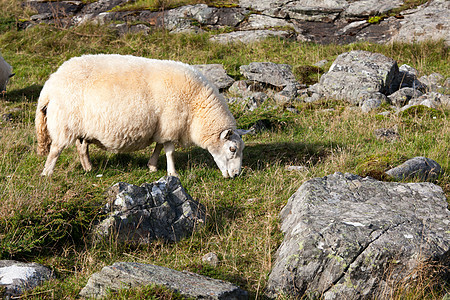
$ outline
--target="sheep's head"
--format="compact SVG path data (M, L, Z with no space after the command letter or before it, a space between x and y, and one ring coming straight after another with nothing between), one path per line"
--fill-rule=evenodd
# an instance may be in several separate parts
M242 161L243 155L244 143L240 136L246 133L240 130L236 130L228 129L220 133L219 141L219 145L210 149L209 149L217 165L221 171L223 176L226 178L230 177L233 178L239 175L241 171Z

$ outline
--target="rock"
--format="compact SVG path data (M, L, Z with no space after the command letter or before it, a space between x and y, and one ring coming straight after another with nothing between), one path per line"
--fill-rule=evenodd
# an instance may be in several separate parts
M386 98L383 94L379 93L372 93L368 98L363 100L361 107L362 112L367 113L381 106L382 103L386 102Z
M396 61L381 54L364 51L350 51L342 54L338 56L331 66L328 72L321 77L316 89L321 94L327 97L346 100L353 104L361 104L367 99L380 99L380 94L390 94L397 90L399 85L397 81L398 77L398 67Z
M321 60L315 63L313 66L315 66L319 68L323 68L328 62L328 60L324 59L325 60Z
M224 68L221 64L206 64L202 65L194 65L195 69L196 68L204 74L206 78L216 85L219 90L222 90L230 87L235 81L234 79L227 75L227 74Z
M383 15L396 8L400 7L404 2L400 0L389 1L391 0L372 1L374 0L363 0L361 1L352 1L346 8L344 13L345 17L358 17L356 18L375 16Z
M423 95L419 90L413 88L407 87L403 88L402 88L388 96L389 101L394 105L398 107L400 107L406 105L411 99L416 98L417 98Z
M398 180L404 180L409 179L416 178L423 181L433 181L437 179L442 172L441 166L435 161L431 159L424 157L415 157L398 166L387 171L386 170L386 174Z
M450 107L450 97L449 95L445 95L435 92L429 92L427 93L420 96L421 97L411 99L407 105L403 107L402 107L400 111L403 111L408 109L413 106L417 106L422 105L431 108L435 109L441 106L448 107Z
M248 299L248 294L247 292L232 284L221 280L213 279L186 271L182 272L159 266L146 264L127 262L118 262L110 266L106 266L99 272L92 275L89 279L87 284L80 292L80 297L93 298L101 298L106 296L108 290L115 291L119 289L136 287L144 285L157 285L164 286L177 292L186 297L191 297L197 299Z
M384 140L390 142L397 141L401 139L401 137L398 132L397 128L379 128L381 129L376 129L374 132L375 137L380 140Z
M170 177L164 177L153 183L146 183L139 187L134 185L121 182L114 185L108 191L108 202L102 210L109 215L95 228L95 235L100 238L112 235L116 237L120 241L128 241L140 243L148 243L155 239L164 239L171 242L175 242L187 236L191 235L193 230L198 226L204 223L205 219L205 211L203 206L192 199L183 188L178 178L169 176Z
M397 33L393 36L391 40L411 43L414 42L420 42L428 40L437 40L444 39L447 46L450 45L450 19L448 18L450 7L450 2L445 0L432 0L414 9L402 12L403 18L400 22L401 26Z
M113 9L130 1L128 0L72 1L38 1L30 0L23 2L22 6L30 6L39 13L18 25L22 28L28 28L37 23L55 24L59 27L68 27L92 22L96 24L115 23L124 23L128 26L140 24L166 29L173 33L188 32L200 32L204 29L211 30L233 29L238 31L218 35L210 39L221 43L236 42L249 43L272 36L278 36L284 38L296 37L298 41L310 41L320 43L338 43L342 44L363 41L386 43L395 40L410 42L444 38L445 42L449 45L450 28L447 16L450 10L447 0L431 0L415 9L404 11L395 17L381 18L374 22L370 21L372 16L382 16L395 9L399 9L404 1L396 0L360 0L356 1L344 0L322 0L318 1L304 0L295 1L281 0L265 0L261 1L239 0L240 7L214 7L203 4L187 5L161 11L130 11ZM279 28L289 28L287 31Z
M251 95L251 93L252 93L248 84L245 80L239 80L241 81L236 81L232 84L228 90L228 92L234 95L236 95L240 97L246 97Z
M0 297L4 298L13 297L17 297L25 291L36 287L45 281L51 279L53 276L53 272L48 268L36 263L26 263L10 260L0 260L0 286L5 288L2 294L0 292Z
M407 281L413 270L429 260L448 260L450 245L450 236L447 231L450 225L450 215L443 190L432 183L405 183L383 182L368 177L364 178L350 174L336 173L325 177L308 180L294 194L280 213L281 229L284 233L284 239L276 254L276 258L268 282L268 294L273 297L283 294L294 298L311 297L320 297L324 299L369 299L376 298L385 299L384 295L390 295L392 286L401 280Z
M285 166L285 168L287 171L307 172L308 170L309 169L305 166L292 166L289 165Z
M217 42L223 44L240 42L246 44L248 44L266 39L266 38L271 37L287 38L291 35L288 31L280 30L253 30L249 31L237 31L226 33L219 34L211 37L209 41Z
M110 25L110 28L115 29L118 33L119 35L123 35L131 33L131 34L140 33L147 35L151 32L151 28L143 24L131 25L125 24L127 23L115 24L114 23Z
M298 91L307 86L303 86L296 82L291 82L293 83L288 83L283 89L283 90L279 92L274 95L274 100L280 105L284 105L289 103L295 99L298 95Z
M219 263L219 259L217 255L215 253L211 252L209 253L208 253L202 257L202 262L206 263L212 266L217 267L217 266Z
M262 92L254 92L249 96L242 99L239 101L245 103L249 111L252 111L258 108L261 104L265 102L268 98L267 94L266 94Z
M408 87L411 88L419 90L422 92L426 91L427 85L421 82L417 79L418 75L418 71L409 65L403 64L403 65L399 67L399 76L400 88Z
M248 65L244 65L240 66L240 73L250 80L272 85L272 86L284 88L289 84L293 84L296 80L292 72L292 66L285 64L277 64L269 62L253 62Z
M441 82L445 79L441 74L437 73L432 73L431 75L425 76L420 77L420 82L421 82L427 86L427 90L429 91L433 91L435 92L439 90L439 89L443 89L443 87L441 84Z
M30 0L22 2L22 7L28 7L34 9L38 14L50 14L50 18L63 18L68 16L72 16L81 11L83 7L82 1L60 1L56 2L48 1L50 2L41 1Z
M272 28L279 28L283 27L287 28L289 27L294 28L293 24L283 19L271 17L266 15L255 14L251 14L248 19L245 23L240 25L239 29L242 30L262 30Z

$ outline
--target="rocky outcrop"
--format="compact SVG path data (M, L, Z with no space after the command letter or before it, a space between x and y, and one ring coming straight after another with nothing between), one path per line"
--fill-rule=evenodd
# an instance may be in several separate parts
M125 11L112 9L128 2L123 0L89 2L77 1L40 1L26 0L22 5L34 8L38 13L23 23L22 28L38 23L49 23L64 27L83 24L87 22L99 24L111 23L111 27L117 28L119 33L141 31L146 32L151 27L163 28L175 33L180 32L198 32L203 30L230 29L234 31L213 36L211 40L223 43L239 41L249 43L271 36L277 36L285 38L294 38L300 41L311 41L321 43L349 43L359 41L381 42L402 41L412 42L430 39L444 39L448 46L450 42L450 25L448 17L450 10L450 2L443 0L432 0L414 9L404 11L394 17L388 17L391 11L400 9L404 2L397 0L392 1L362 0L353 1L345 0L324 0L318 1L304 0L294 1L267 0L261 1L241 0L238 7L209 7L205 4L189 5L163 11ZM140 22L140 26L133 25Z
M174 242L192 234L193 230L205 222L205 211L203 206L192 199L182 186L179 178L169 176L152 183L146 183L139 187L131 184L123 183L117 183L108 190L108 202L102 210L108 215L96 228L94 233L97 238L107 237L112 235L120 241L125 241L141 243L149 243L156 238Z
M294 297L311 296L321 296L325 299L358 299L387 298L396 283L414 279L414 272L425 263L450 259L450 236L448 230L450 223L450 212L447 208L447 202L441 188L431 183L403 183L383 182L350 174L336 173L330 176L312 179L304 183L288 201L280 214L282 224L281 228L285 235L284 239L276 254L276 259L269 277L268 290L270 295L286 294Z
M0 297L3 299L8 299L11 297L17 297L25 291L34 288L53 277L53 272L48 268L36 263L26 263L10 260L0 260Z
M248 299L248 293L233 284L223 281L206 277L186 271L182 272L159 266L146 264L126 262L118 262L110 266L106 266L99 272L92 275L89 279L87 285L80 291L80 296L88 298L102 298L106 296L108 290L115 291L120 289L129 288L146 285L157 285L164 286L179 293L184 296L196 299L204 299L243 300Z
M322 75L318 84L315 89L318 93L325 97L337 99L345 99L356 105L362 105L366 100L375 99L381 103L386 101L386 96L397 90L399 86L398 78L399 72L397 64L394 60L378 53L373 53L365 51L352 51L339 55L333 63L328 72Z

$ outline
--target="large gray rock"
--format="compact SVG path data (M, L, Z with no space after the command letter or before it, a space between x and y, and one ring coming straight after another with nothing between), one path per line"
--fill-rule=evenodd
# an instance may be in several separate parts
M397 34L392 37L392 41L413 42L420 42L428 40L435 40L444 39L447 46L450 45L450 20L449 16L450 8L450 1L446 0L432 0L420 6L415 9L403 12L404 19L400 20L401 26Z
M336 173L325 177L312 179L304 183L294 194L280 213L281 227L285 237L276 254L276 258L268 283L269 295L273 296L282 293L295 297L321 295L325 299L387 299L393 284L403 280L407 281L414 270L424 262L431 260L448 260L450 255L450 213L443 190L432 183L398 183L378 181L369 177L365 178L350 174Z
M319 83L314 89L324 96L348 101L353 104L361 104L368 99L381 99L379 94L388 95L397 90L399 86L398 77L399 71L396 61L381 54L358 50L344 53L338 56L331 66L328 72L321 76Z
M204 64L202 65L194 65L195 69L196 68L204 74L206 78L208 78L211 82L215 84L219 90L222 90L230 87L235 81L234 79L227 75L227 74L222 64Z
M417 178L424 181L429 181L436 180L442 172L441 166L435 161L431 159L424 157L415 157L408 160L402 164L385 172L387 174L393 177L398 180Z
M269 84L276 87L284 87L288 85L297 82L292 72L292 66L285 64L277 64L270 62L253 62L248 65L244 65L240 66L240 73L250 80L260 82L264 84Z
M173 242L177 241L184 237L191 235L194 229L204 223L205 219L205 211L203 206L192 199L182 186L178 178L170 176L164 177L153 183L146 183L139 187L134 185L121 182L114 185L108 191L108 202L102 210L109 215L95 228L95 235L100 238L112 235L120 241L131 241L141 243L148 243L155 239L163 239Z
M10 260L0 260L0 298L4 298L18 296L25 291L36 287L45 281L51 279L53 276L53 272L48 268L36 263L26 263ZM1 291L2 286L5 290Z
M177 292L185 296L197 299L216 299L233 300L248 299L248 294L247 292L232 284L221 280L213 279L193 273L185 271L182 272L159 266L146 264L126 262L118 262L110 266L106 266L99 272L92 275L89 279L87 285L80 291L80 296L94 298L102 298L106 296L108 290L114 291L120 289L129 288L152 284L164 286Z

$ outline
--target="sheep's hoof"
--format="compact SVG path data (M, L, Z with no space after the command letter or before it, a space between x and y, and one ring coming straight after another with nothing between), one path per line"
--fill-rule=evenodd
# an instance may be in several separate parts
M168 171L167 176L173 176L178 178L181 176L176 172L169 172Z
M152 172L150 173L155 172L157 171L157 167L155 166L150 165L148 166L149 168L149 172Z

